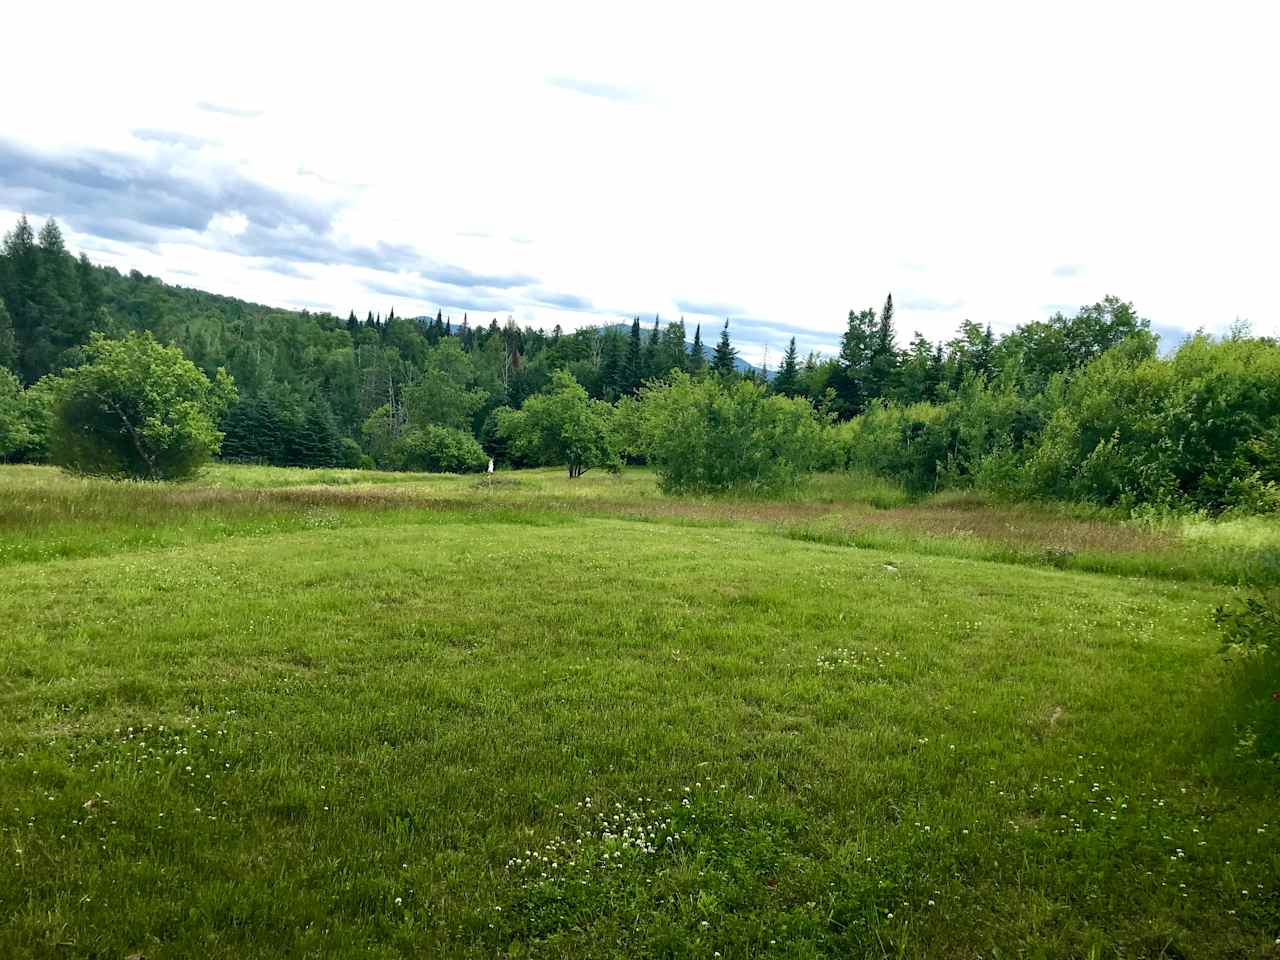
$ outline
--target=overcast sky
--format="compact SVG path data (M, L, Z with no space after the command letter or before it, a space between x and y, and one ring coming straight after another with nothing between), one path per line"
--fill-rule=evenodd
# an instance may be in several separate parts
M97 261L268 304L335 311L435 313L569 328L639 315L717 326L726 316L747 360L777 354L794 333L802 350L834 347L849 309L878 305L893 291L901 334L947 335L966 317L1001 330L1113 294L1129 299L1162 331L1223 329L1240 316L1264 333L1280 333L1280 243L1279 4L1024 3L854 4L395 4L287 7L260 0L252 4L26 4L5 13L5 91L0 117L0 229L22 212L59 218L73 247Z

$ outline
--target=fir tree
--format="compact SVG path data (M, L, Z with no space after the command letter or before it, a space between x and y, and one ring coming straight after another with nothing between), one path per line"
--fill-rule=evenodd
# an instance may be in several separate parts
M729 322L726 318L717 346L714 351L709 368L712 373L721 377L732 377L736 371L737 350L732 346L729 334Z
M3 300L0 298L0 367L12 371L16 368L18 359L17 348L17 342L12 321Z
M882 309L875 338L871 348L866 378L864 402L889 396L892 390L900 359L896 347L896 334L893 321L894 311L892 295L889 294Z
M603 336L600 372L600 392L604 399L612 401L623 395L626 390L625 376L626 372L625 368L626 364L625 349L621 336L613 330L607 330Z
M624 365L624 385L627 393L636 393L644 379L642 337L639 316L633 320Z
M645 379L657 377L661 375L660 365L658 357L658 352L660 336L659 327L659 317L655 314L654 324L645 344L643 367Z
M778 373L774 380L772 385L774 392L786 396L796 396L800 391L798 356L795 336L792 337Z
M868 309L861 311L849 310L847 327L842 339L835 375L831 381L836 392L838 409L844 416L853 416L863 412L866 406L869 382L871 378L871 363L878 340L878 326L874 309Z
M706 365L706 360L705 349L702 342L700 332L700 324L695 327L695 332L691 347L689 368L691 372L698 372L704 369Z

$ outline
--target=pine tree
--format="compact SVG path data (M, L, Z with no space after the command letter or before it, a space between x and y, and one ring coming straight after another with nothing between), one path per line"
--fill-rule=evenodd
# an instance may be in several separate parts
M774 392L786 396L796 396L800 391L798 356L795 336L792 337L778 373L774 380L772 385Z
M353 339L353 343L358 331L359 323L353 309L351 310L347 319L347 330Z
M719 341L714 351L709 368L712 373L721 377L731 377L736 373L737 350L732 346L729 334L729 322L726 318Z

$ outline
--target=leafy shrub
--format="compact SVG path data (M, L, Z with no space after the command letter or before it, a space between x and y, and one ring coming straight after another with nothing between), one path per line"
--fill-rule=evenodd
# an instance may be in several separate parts
M473 435L466 431L432 424L410 430L391 445L390 464L396 469L412 471L461 473L479 471L487 465L487 456Z
M0 461L25 462L41 462L47 459L48 436L51 416L53 377L46 377L24 390L16 376L7 369L0 368Z
M729 383L714 379L696 380L683 373L674 373L669 380L653 382L643 389L638 403L623 418L629 421L627 443L644 454L657 471L661 487L668 491L708 492L744 488L759 491L774 491L795 483L798 478L815 470L827 455L827 425L818 418L809 400L768 395L764 387L747 380Z
M1027 480L1034 490L1053 496L1126 506L1154 503L1219 513L1271 511L1280 505L1280 455L1280 345L1268 340L1248 339L1213 340L1203 336L1187 340L1170 361L1157 358L1152 347L1132 341L1112 350L1082 370L1072 381L1055 384L1058 403L1028 464Z
M95 333L84 349L85 363L59 377L53 384L53 411L49 441L50 459L71 472L115 478L170 480L190 478L218 450L223 436L216 426L227 406L235 400L236 392L231 379L220 369L213 382L175 347L162 346L147 332L112 341Z
M615 469L620 465L612 424L612 408L607 402L590 399L585 389L565 370L554 372L547 392L529 397L519 410L501 409L497 411L497 435L508 441L510 454L536 464L566 464L570 477L577 477L592 467L603 466Z
M338 451L339 465L346 468L359 468L364 455L358 443L350 437L344 437L339 440Z
M1245 741L1264 757L1280 758L1280 591L1273 590L1259 597L1248 598L1242 606L1231 607L1221 606L1215 610L1214 619L1223 635L1224 651L1241 665L1239 700L1244 715Z

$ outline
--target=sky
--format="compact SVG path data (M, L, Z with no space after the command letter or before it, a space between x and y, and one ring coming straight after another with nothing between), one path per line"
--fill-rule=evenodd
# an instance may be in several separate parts
M1166 3L620 4L521 3L302 5L255 4L26 4L6 13L6 90L0 115L0 230L22 213L61 222L71 247L95 261L270 305L336 312L428 313L545 327L682 317L712 341L725 318L745 359L777 358L793 335L801 351L834 351L849 310L878 306L893 292L899 337L948 338L964 318L1005 330L1115 294L1131 301L1166 339L1247 319L1257 333L1280 334L1277 227L1280 223L1279 4Z

